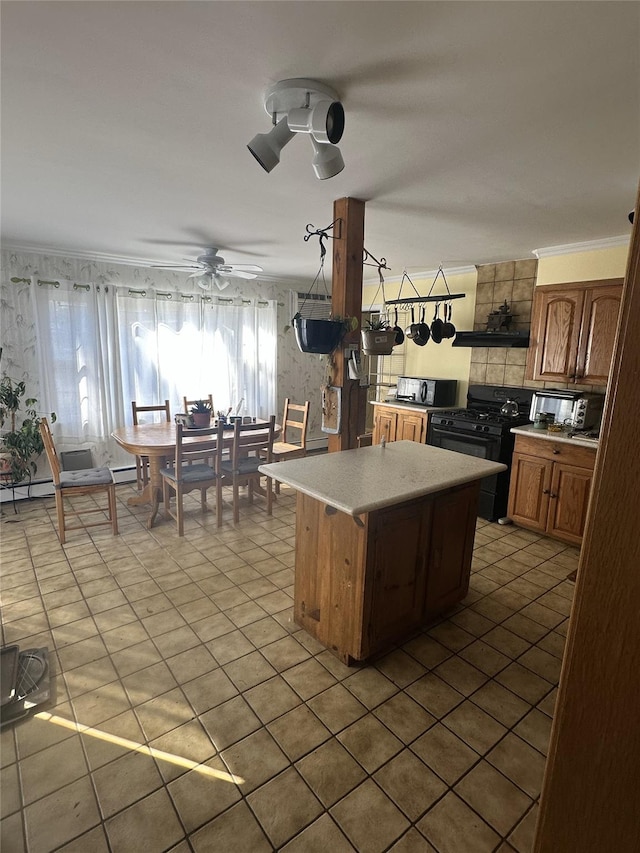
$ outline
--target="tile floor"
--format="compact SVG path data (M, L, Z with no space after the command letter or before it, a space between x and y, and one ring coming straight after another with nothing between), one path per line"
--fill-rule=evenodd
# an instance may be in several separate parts
M184 539L177 538L174 522L161 520L151 532L144 527L145 509L126 506L134 487L118 486L120 536L112 537L107 527L72 533L63 548L55 535L52 498L21 504L17 517L5 508L2 527L3 644L49 647L54 700L42 712L1 730L1 848L4 853L139 853L188 853L334 852L467 853L530 851L573 587L565 578L577 566L578 550L516 528L478 521L470 595L452 613L366 667L347 668L292 622L295 498L284 488L270 520L258 502L235 529L229 522L218 533L213 512L203 517L192 499Z

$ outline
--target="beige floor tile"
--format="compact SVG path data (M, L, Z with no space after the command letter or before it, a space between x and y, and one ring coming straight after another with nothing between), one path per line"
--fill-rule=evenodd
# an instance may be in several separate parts
M441 679L434 673L429 673L421 678L406 689L407 693L435 717L439 719L445 715L464 700L464 696Z
M342 683L364 705L371 710L398 692L398 688L389 679L376 669L368 667L359 670L352 676L345 679Z
M163 735L192 718L193 713L189 703L182 691L177 688L136 706L135 711L147 739L152 740Z
M435 669L436 674L464 696L468 696L484 684L488 680L488 676L459 656L455 656L445 661Z
M562 661L561 659L535 646L526 651L517 661L535 673L551 683L557 683L559 680Z
M493 628L495 623L468 608L451 616L449 620L459 627L470 633L475 637L480 637Z
M540 753L513 733L509 733L487 756L487 760L533 799L537 798L540 793L545 764L545 759Z
M9 750L6 739L11 738L13 742L13 735L15 731L17 754L21 760L28 756L73 736L75 732L63 726L54 724L43 718L34 715L17 722L14 726L5 728L2 732L0 744L3 763L14 752ZM73 712L69 703L56 709L57 715L67 720L73 720Z
M411 750L419 756L423 762L436 772L448 785L452 785L478 761L480 757L477 752L470 747L446 727L441 724L437 724L411 745Z
M112 682L72 699L72 706L77 722L89 726L95 726L121 714L130 709L131 705L124 689L119 682Z
M336 684L328 689L309 700L307 704L331 732L335 734L357 720L366 713L366 708L341 684Z
M246 690L276 675L276 671L260 652L256 651L228 663L223 668L227 675L240 691Z
M150 853L160 853L183 838L183 831L170 799L165 789L160 789L122 811L105 822L112 853L130 853L139 845L140 828L144 826L144 849Z
M234 697L238 694L238 690L221 668L217 669L190 681L182 684L182 688L193 708L196 714L201 714L213 708Z
M326 808L330 807L352 790L366 778L364 770L335 738L332 738L296 763L296 768Z
M270 722L300 704L301 700L282 677L278 675L246 691L243 695L263 724Z
M276 671L282 672L310 658L309 652L292 636L287 636L270 644L266 645L261 648L262 655L266 658Z
M496 675L496 680L509 689L531 704L538 703L551 688L552 684L529 670L518 663L514 662L508 667Z
M150 741L149 745L160 753L155 756L160 773L165 781L172 780L186 771L185 762L203 763L213 757L217 751L199 719L190 719L163 735ZM165 757L161 753L167 753Z
M289 761L274 739L266 729L262 728L221 752L221 756L230 773L245 780L239 787L244 795L254 790L281 772L289 765Z
M23 794L25 803L31 803L86 775L88 770L79 736L75 735L71 738L63 740L21 760L20 767ZM3 801L5 790L3 786Z
M218 668L218 663L205 645L200 645L170 657L165 656L166 662L176 681L180 682L194 679L195 678Z
M309 708L304 705L300 705L287 713L277 718L267 726L268 730L291 761L296 761L313 750L332 735Z
M144 735L133 710L129 710L102 723L92 732L85 732L81 735L85 751L90 768L94 770L129 753L130 749L126 742L131 741L137 744L144 744ZM124 744L119 741L125 740Z
M177 687L177 682L172 672L164 661L160 661L150 666L132 673L122 678L122 682L131 702L135 706L150 700Z
M516 613L504 622L502 626L523 639L529 643L535 643L548 633L548 628L530 619L521 613Z
M221 751L260 728L261 723L246 701L241 696L237 696L200 715L200 719L217 749Z
M8 816L18 811L22 804L17 762L4 766L0 772L0 789L2 793L0 800L0 818L4 819ZM31 784L28 799L31 800L36 799L33 795L33 784ZM47 768L47 764L41 760L40 765L46 772ZM49 791L60 786L54 784L53 788L49 787ZM46 787L43 785L43 793L48 792Z
M455 792L463 799L491 826L501 835L505 836L512 830L532 804L532 800L510 781L487 762L481 760L455 787Z
M471 697L471 701L486 711L502 724L510 728L525 715L531 706L522 699L492 679Z
M256 648L260 648L286 636L286 631L271 615L250 623L242 627L242 632Z
M146 641L133 645L111 654L111 660L120 678L123 679L131 674L146 670L155 664L162 663L162 658L160 653L157 649L152 640L148 639ZM134 679L131 684L136 684Z
M506 733L506 728L470 701L465 701L444 718L443 723L475 750L482 755L486 752Z
M483 641L492 646L506 656L513 660L529 648L530 644L528 642L502 626L497 626L482 637Z
M489 676L493 676L509 664L510 659L494 648L481 640L478 640L461 650L459 655L479 670Z
M16 812L1 820L0 821L0 850L7 851L11 851L11 853L25 853L26 849L22 821L22 816L20 812Z
M409 822L388 796L370 779L364 782L330 809L330 813L359 853L379 853L385 849L409 828Z
M415 827L411 827L389 850L389 853L438 853L435 849Z
M422 664L428 670L433 669L453 654L453 652L438 642L427 634L421 634L416 637L403 644L402 649Z
M323 810L322 805L306 784L295 768L291 767L247 796L247 802L276 849L278 849L295 835L314 821Z
M514 730L520 737L544 755L547 755L551 729L551 718L534 707L518 724Z
M283 847L281 849L283 853L325 853L329 851L333 853L350 853L355 850L329 815L325 813Z
M108 818L161 787L163 783L155 762L151 756L134 751L128 751L125 755L93 772L92 776L97 793L100 809L104 818Z
M473 633L471 633L450 620L445 620L428 631L428 635L453 652L457 652L474 641L475 637Z
M404 693L399 693L374 709L373 713L379 719L401 740L406 744L410 743L422 734L436 722L435 718L420 705Z
M203 763L204 767L216 771L218 775L209 775L193 768L168 784L168 790L178 814L188 833L193 832L240 800L241 794L237 784L230 778L227 767L219 756Z
M98 824L100 817L92 785L87 775L25 807L24 814L29 853L48 853Z
M508 840L514 850L518 853L532 853L538 809L537 803L532 808L519 823L510 835Z
M417 824L417 828L436 848L441 853L492 853L496 848L500 840L500 836L457 796L451 791L431 809Z
M402 742L397 738L371 714L368 714L338 734L337 738L349 751L364 768L368 773L372 773L393 756L402 750L403 746Z
M245 635L242 631L236 629L220 637L215 638L207 643L207 647L212 654L219 665L223 665L255 651L255 646Z
M98 826L58 849L57 853L87 853L88 850L92 853L110 853L105 832L103 826Z
M415 821L441 796L446 792L447 787L438 776L429 769L412 751L405 749L374 774L374 779L387 794L411 821Z
M240 850L255 853L273 853L273 848L267 837L245 801L241 801L207 824L193 835L190 839L195 853L209 853L216 850L225 851Z
M315 659L311 658L283 672L282 676L303 700L307 700L335 684L336 680L327 669Z

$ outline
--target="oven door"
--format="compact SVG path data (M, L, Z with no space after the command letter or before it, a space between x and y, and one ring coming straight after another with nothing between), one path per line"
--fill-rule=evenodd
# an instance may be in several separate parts
M458 430L450 426L443 426L431 423L429 430L427 443L440 448L492 461L500 461L502 440L500 436L468 433L463 430ZM478 515L490 521L495 521L506 514L508 491L509 471L487 477L481 480Z

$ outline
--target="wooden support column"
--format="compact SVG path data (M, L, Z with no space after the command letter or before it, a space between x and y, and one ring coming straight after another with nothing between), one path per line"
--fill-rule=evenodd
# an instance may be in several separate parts
M366 415L367 389L359 386L359 381L349 379L348 365L344 355L344 348L352 344L360 347L364 234L364 201L347 197L334 201L333 219L338 220L334 228L332 274L332 311L334 315L344 317L357 317L358 329L347 333L342 344L333 354L334 364L332 374L332 384L341 389L341 427L339 435L328 435L328 450L332 452L355 448L357 444L357 436L364 432Z

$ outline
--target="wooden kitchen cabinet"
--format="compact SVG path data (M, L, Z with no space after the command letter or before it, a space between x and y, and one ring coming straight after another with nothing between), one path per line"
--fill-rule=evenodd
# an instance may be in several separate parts
M535 288L532 312L531 343L528 352L526 379L539 380L585 385L607 385L616 333L622 293L623 279L610 280L576 283L568 285L543 285Z
M426 439L428 420L428 412L416 411L390 406L374 405L373 444L380 444L384 436L387 442L391 441L408 440L424 443Z
M508 515L516 524L576 545L581 545L583 535L595 461L596 449L540 438L516 435L511 474Z

